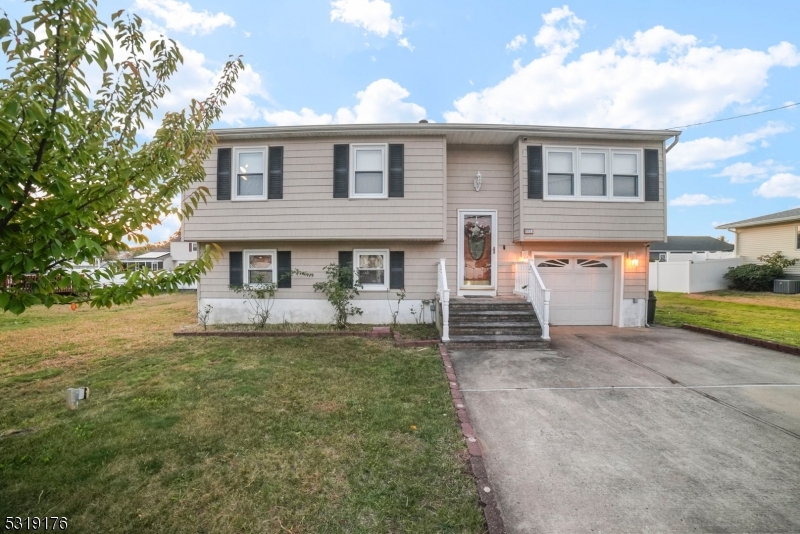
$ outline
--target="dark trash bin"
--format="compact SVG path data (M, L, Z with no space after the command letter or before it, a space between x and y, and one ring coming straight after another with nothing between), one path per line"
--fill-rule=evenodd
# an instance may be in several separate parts
M657 299L654 291L649 291L649 296L647 306L647 324L654 324L656 305Z

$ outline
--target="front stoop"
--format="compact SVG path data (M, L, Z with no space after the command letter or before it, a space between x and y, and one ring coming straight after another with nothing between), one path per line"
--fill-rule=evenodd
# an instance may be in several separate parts
M449 326L450 340L447 345L450 349L548 349L550 344L548 340L543 340L541 327L531 304L523 299L509 298L504 299L490 298L465 298L450 300Z

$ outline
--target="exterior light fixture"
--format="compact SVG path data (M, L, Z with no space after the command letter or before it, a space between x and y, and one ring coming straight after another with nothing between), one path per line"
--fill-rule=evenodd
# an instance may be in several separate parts
M482 176L480 172L478 172L474 180L474 187L476 192L480 191L482 183Z
M638 267L639 263L638 255L637 255L636 251L629 251L627 254L631 266L634 267Z

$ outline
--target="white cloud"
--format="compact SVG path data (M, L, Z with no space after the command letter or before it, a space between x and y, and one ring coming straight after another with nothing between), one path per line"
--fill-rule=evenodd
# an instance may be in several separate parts
M767 198L786 197L791 197L800 198L800 176L788 173L781 173L773 176L763 183L753 192L755 195Z
M193 35L198 34L203 35L208 34L222 26L235 26L235 21L231 16L221 12L213 14L205 10L199 12L194 10L188 2L181 2L177 0L136 0L133 7L142 10L163 21L166 28L180 32L187 32Z
M505 46L506 50L516 51L527 43L527 39L524 33L516 36Z
M768 177L770 172L783 172L791 170L793 167L775 164L774 160L769 159L761 162L756 165L749 162L739 162L729 165L717 174L711 175L715 177L726 177L730 178L730 183L744 183L760 181Z
M710 197L704 194L684 194L668 202L670 206L679 206L686 207L701 206L719 204L727 204L732 203L736 200L732 198Z
M391 32L398 40L398 45L413 51L414 47L409 43L407 38L402 37L404 30L403 17L393 18L391 4L384 0L336 0L331 3L330 17L332 22L338 21L362 28L382 38L386 38Z
M345 107L339 108L334 115L325 113L319 114L308 108L302 108L299 113L291 111L267 112L263 114L266 121L272 124L283 126L290 125L329 124L416 122L426 116L426 111L423 107L405 100L410 94L407 90L394 81L385 78L377 80L355 95L359 102L351 108Z
M518 63L504 80L482 90L469 92L454 102L454 109L443 114L448 122L515 123L618 127L662 128L710 120L729 106L750 104L766 86L770 69L780 66L793 67L800 64L800 54L793 44L782 42L764 51L703 46L695 36L683 35L660 26L636 33L629 39L620 39L607 48L589 51L577 57L569 56L577 46L584 22L565 6L552 10L543 16L544 22L533 41L543 55L525 64Z
M711 137L706 137L679 143L668 156L668 168L672 171L683 170L706 169L714 168L717 162L742 155L754 149L756 143L768 137L791 131L790 127L778 122L768 122L766 125L752 132L727 138Z

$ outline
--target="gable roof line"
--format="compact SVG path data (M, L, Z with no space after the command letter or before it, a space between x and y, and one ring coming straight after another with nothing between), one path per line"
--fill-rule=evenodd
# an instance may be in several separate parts
M346 135L444 135L460 133L497 133L515 136L572 137L578 138L617 139L636 139L656 141L664 141L680 134L679 130L658 130L547 126L492 124L430 123L382 123L377 124L312 125L290 126L274 126L214 129L210 130L221 140L228 140L269 137L296 137Z
M800 221L800 208L796 208L775 213L747 219L735 222L723 224L715 227L718 229L733 229L743 227L759 226L787 222Z

